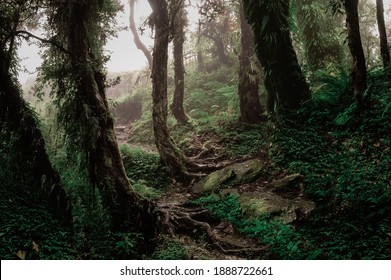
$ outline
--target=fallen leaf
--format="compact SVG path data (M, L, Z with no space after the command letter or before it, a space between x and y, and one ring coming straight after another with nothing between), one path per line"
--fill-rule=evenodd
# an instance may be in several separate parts
M39 245L33 241L32 242L32 249L37 252L39 252Z
M21 260L25 260L27 252L28 251L24 251L20 250L16 253L15 253Z

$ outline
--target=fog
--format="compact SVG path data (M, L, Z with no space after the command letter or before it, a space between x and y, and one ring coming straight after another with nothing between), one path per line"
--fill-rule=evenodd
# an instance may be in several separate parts
M105 48L111 57L110 60L106 65L109 72L122 72L142 69L142 68L147 66L147 61L142 52L138 50L133 42L133 36L128 28L120 32L119 32L117 37L110 40ZM41 63L41 59L39 53L39 49L36 45L23 42L19 52L21 70L19 72L19 80L22 85L25 83L28 77L35 74L37 68ZM136 25L140 26L143 21L147 18L151 11L148 1L144 0L136 1L135 10L135 17ZM117 16L119 27L128 27L129 23L129 6L127 0L120 0L124 5L124 11ZM146 28L145 32L141 37L145 45L152 48L153 40L151 37L150 31ZM195 8L193 8L189 15L191 25L195 23L197 17ZM391 0L384 0L385 11L389 11L391 8ZM385 12L385 16L389 19L391 15L391 12ZM374 4L377 0L372 0Z

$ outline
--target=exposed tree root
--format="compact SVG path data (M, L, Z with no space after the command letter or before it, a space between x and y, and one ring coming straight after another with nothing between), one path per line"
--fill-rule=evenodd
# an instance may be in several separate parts
M187 172L185 172L185 176L186 175L193 178L197 178L202 177L212 172L223 168L232 164L245 161L250 159L254 157L251 156L243 156L243 157L231 160L221 161L217 164L213 162L209 163L205 163L205 159L194 160L193 158L189 158L185 157L185 162L187 170Z
M163 227L162 232L172 236L185 233L194 235L194 231L201 231L207 236L209 241L213 247L223 253L229 254L230 253L238 254L255 253L259 254L268 250L268 246L256 247L257 244L252 240L240 237L240 240L236 240L232 238L225 238L219 234L219 226L222 222L213 216L208 210L193 206L186 202L181 204L158 204L158 210L161 214Z

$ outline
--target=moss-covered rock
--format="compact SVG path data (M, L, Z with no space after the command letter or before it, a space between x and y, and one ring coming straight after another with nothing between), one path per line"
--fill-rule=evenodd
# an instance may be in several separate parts
M192 187L192 191L197 193L204 192L211 192L216 190L222 187L226 187L240 184L255 181L260 175L264 167L264 163L258 159L253 159L240 163L236 163L228 166L220 170L214 172L210 174L202 179Z
M285 224L291 223L304 218L308 216L311 211L315 208L315 203L302 197L298 197L291 199L287 199L275 193L264 190L259 190L261 191L244 193L240 195L239 199L244 215L249 219L255 219L261 217L268 217L272 219L275 219Z

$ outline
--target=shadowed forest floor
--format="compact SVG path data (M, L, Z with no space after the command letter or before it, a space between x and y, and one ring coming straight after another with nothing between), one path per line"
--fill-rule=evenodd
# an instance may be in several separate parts
M129 122L117 122L117 136L126 171L135 191L158 204L157 210L165 220L154 250L150 253L139 247L141 236L132 232L111 232L107 212L102 205L98 190L90 188L61 143L62 135L55 122L47 118L41 125L47 141L47 150L73 201L73 223L71 229L63 226L53 217L38 196L30 188L29 166L17 163L18 155L13 143L2 141L0 146L2 158L0 165L0 258L5 259L391 259L391 149L391 137L390 82L383 79L382 72L373 71L369 78L371 83L372 105L363 112L357 109L346 85L346 76L324 76L325 82L310 102L289 118L267 121L254 126L241 124L236 113L190 111L192 122L190 126L178 127L172 119L168 121L172 135L181 151L190 157L210 163L235 162L227 167L212 173L200 180L196 179L185 182L172 177L168 169L162 165L153 140L150 115L142 116ZM210 108L210 102L205 102L204 108ZM2 139L9 139L7 135L1 135Z

